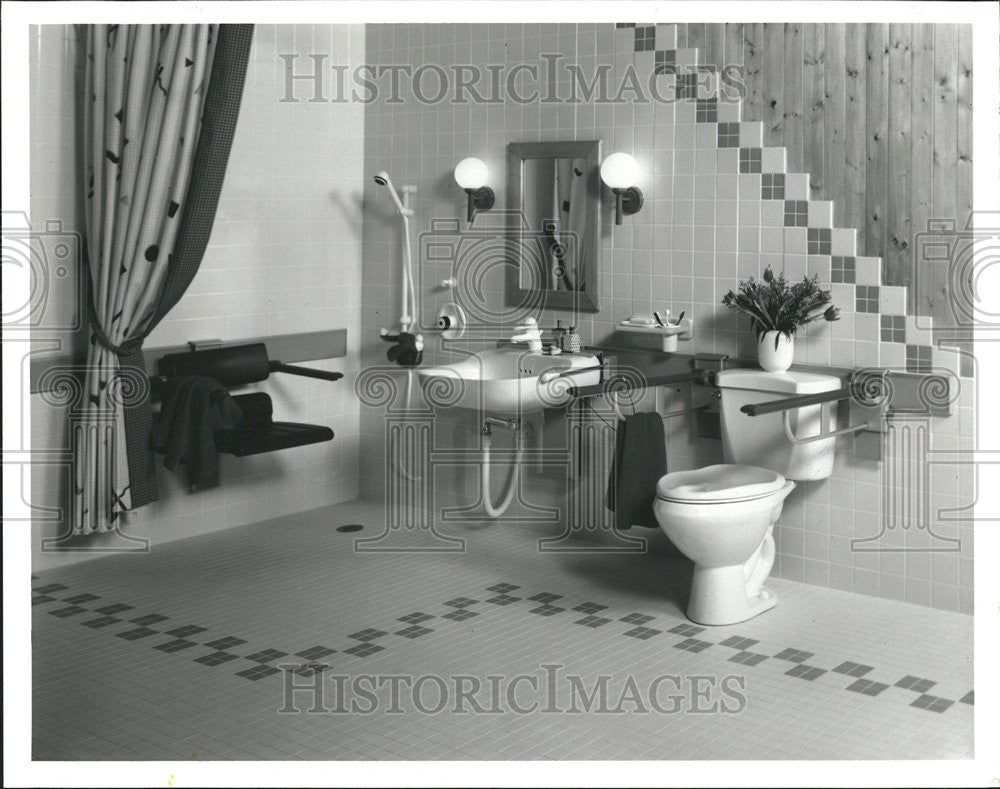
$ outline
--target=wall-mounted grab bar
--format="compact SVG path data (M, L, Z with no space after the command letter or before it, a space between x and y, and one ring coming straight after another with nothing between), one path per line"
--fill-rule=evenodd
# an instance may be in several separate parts
M277 372L323 380L332 381L336 381L343 378L343 374L339 372L326 371L294 365L285 364L279 361L273 360L269 360L269 370L272 372Z
M852 387L842 387L844 388L813 394L790 397L764 403L744 405L740 410L749 416L753 417L802 407L847 399L852 396Z
M710 376L709 371L701 369L694 369L687 372L669 375L653 376L639 380L632 380L628 377L620 374L614 375L602 383L581 387L571 387L567 390L569 395L578 398L589 397L609 393L627 392L633 390L637 385L642 388L647 388L670 385L688 382L694 382L708 385Z
M846 386L839 389L813 394L790 397L764 403L744 405L740 411L752 417L781 412L784 431L787 437L792 443L801 445L855 433L871 428L871 424L867 422L852 425L839 429L829 430L825 427L829 422L828 406L833 403L854 398L860 400L861 393L857 387ZM820 405L819 433L811 436L801 437L796 435L791 423L792 412L800 408ZM873 407L881 404L873 402Z

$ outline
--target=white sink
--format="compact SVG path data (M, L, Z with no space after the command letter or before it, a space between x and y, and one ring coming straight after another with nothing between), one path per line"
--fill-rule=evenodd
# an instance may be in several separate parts
M520 348L507 347L479 352L453 364L417 369L429 402L476 410L491 414L516 415L564 405L570 401L568 387L593 385L600 382L600 370L590 370L567 377L559 377L560 373L571 369L595 367L600 363L596 356L581 353L550 356Z

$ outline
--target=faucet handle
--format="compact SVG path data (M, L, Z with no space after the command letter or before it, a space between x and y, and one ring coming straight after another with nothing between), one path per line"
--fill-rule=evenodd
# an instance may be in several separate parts
M514 331L518 332L539 331L539 328L536 319L533 317L527 317L525 324L514 327Z

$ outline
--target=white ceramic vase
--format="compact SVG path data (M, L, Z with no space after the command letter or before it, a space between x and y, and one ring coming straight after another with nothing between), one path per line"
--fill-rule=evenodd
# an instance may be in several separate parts
M794 351L794 335L789 335L776 331L767 331L758 339L758 363L762 369L772 372L785 372L792 366Z

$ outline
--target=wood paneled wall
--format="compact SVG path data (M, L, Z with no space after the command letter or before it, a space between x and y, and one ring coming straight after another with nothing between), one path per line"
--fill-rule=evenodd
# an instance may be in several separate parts
M955 219L959 228L964 228L972 208L972 38L969 24L679 24L679 47L699 47L702 64L742 66L744 86L744 120L764 121L766 145L787 147L789 171L809 172L813 199L833 200L835 225L858 229L858 254L882 257L887 284L912 284L914 234L926 229L928 219ZM946 268L928 272L934 289L920 288L920 302L909 305L921 314L938 314L946 323Z

